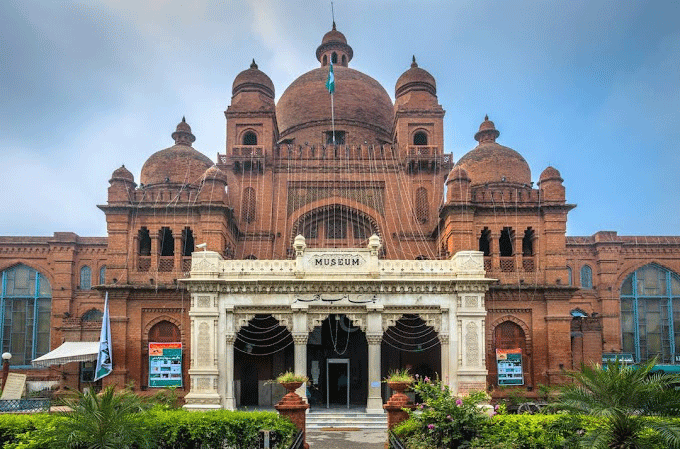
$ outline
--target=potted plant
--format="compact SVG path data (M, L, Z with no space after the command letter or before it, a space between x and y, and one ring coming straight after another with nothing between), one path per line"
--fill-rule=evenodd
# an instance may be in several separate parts
M301 386L309 381L308 377L304 375L297 374L289 370L284 373L280 374L275 380L290 392L294 391Z
M385 381L391 389L400 393L407 389L414 381L414 377L409 373L408 369L402 369L400 370L394 370L390 372Z

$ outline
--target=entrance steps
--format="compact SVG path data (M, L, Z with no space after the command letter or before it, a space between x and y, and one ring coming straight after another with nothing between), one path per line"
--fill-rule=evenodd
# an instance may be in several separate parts
M337 429L348 428L357 429L374 429L387 430L387 414L383 413L366 413L364 408L332 408L328 409L324 408L315 408L309 410L306 416L306 427L308 431L312 431L324 429Z

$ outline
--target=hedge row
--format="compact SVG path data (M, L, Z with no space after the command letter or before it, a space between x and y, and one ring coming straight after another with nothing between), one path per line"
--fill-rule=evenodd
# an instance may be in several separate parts
M573 449L580 448L579 442L585 433L602 425L604 419L587 416L564 414L511 415L499 414L492 417L481 430L478 437L469 442L466 448L473 449ZM395 427L395 433L404 441L408 441L409 437L422 431L413 420L408 420ZM648 449L668 449L665 445L657 439L652 431L641 434L641 447ZM653 421L659 418L648 417L647 420ZM674 418L678 425L680 428L680 419ZM417 449L429 449L421 445Z
M296 432L295 426L288 420L273 412L245 412L220 410L205 412L189 412L182 410L169 410L153 409L143 414L145 423L154 437L154 447L160 449L221 449L225 447L236 449L258 448L259 429L275 430L281 438L277 448L287 448ZM11 449L53 449L53 432L59 430L59 421L63 418L57 414L51 415L44 414L14 415L0 415L0 447Z

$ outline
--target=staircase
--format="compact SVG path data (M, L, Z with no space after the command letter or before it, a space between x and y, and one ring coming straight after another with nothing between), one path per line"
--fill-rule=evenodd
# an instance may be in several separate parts
M373 413L367 414L364 408L331 408L329 409L323 408L310 409L306 416L306 427L308 431L318 431L324 429L339 429L343 428L352 429L374 429L387 430L387 414L382 413L378 414Z

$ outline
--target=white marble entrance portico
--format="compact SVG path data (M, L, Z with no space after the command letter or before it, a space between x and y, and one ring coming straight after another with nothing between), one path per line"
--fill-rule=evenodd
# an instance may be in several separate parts
M307 371L307 346L309 334L331 314L343 314L365 333L368 349L368 378L366 407L368 412L382 412L381 383L381 343L385 330L406 314L417 315L437 332L441 348L441 377L455 393L486 387L484 323L485 316L484 295L492 279L485 278L482 253L474 251L459 252L448 260L382 260L378 258L381 240L376 236L370 237L367 249L307 249L302 235L295 239L296 260L223 260L217 252L201 251L193 253L191 276L183 281L191 293L191 368L189 372L191 384L185 407L191 409L235 408L234 375L234 346L239 330L258 314L270 314L292 334L294 346L294 372L311 376ZM305 391L302 387L298 393L304 397Z

